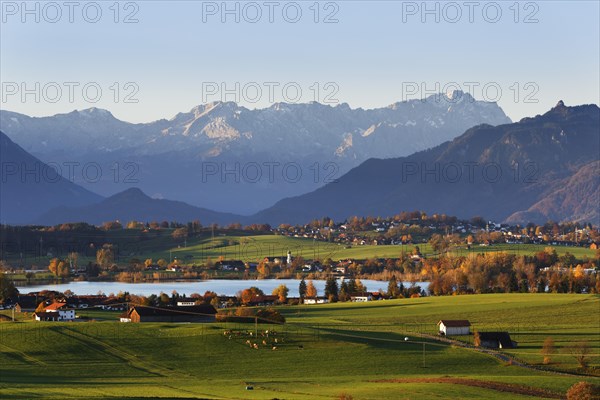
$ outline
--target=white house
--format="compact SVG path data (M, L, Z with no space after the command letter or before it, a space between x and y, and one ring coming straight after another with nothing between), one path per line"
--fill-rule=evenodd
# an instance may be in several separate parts
M186 301L177 301L177 306L193 306L195 305L195 301L191 300L193 301L184 300Z
M34 316L36 321L71 321L75 319L75 310L71 309L67 309L63 310L53 310L35 313Z
M470 333L470 329L471 323L467 320L441 320L438 322L439 334L446 336L469 335Z
M303 303L306 304L323 304L328 303L328 299L324 297L318 297L314 298L304 298Z
M372 295L369 293L360 293L352 295L351 296L351 301L354 302L367 302L372 300Z

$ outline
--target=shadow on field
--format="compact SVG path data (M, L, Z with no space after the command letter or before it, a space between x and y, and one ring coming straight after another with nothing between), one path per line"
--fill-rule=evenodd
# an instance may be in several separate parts
M337 311L343 312L347 310L360 310L377 309L396 308L400 308L410 306L414 306L423 305L427 303L388 304L381 304L377 302L369 302L374 303L373 305L364 303L356 303L360 305L352 306L346 306L344 303L344 307L336 308L336 312ZM301 308L301 312L325 312L330 310L330 307L309 306L304 306ZM298 312L295 309L294 312Z
M319 329L319 334L324 337L330 337L335 339L352 343L363 344L367 344L372 347L388 349L396 349L420 351L422 348L422 341L416 342L411 340L405 341L405 335L391 332L371 331L365 331L347 330L323 327ZM441 351L448 347L447 345L428 341L425 341L428 352Z

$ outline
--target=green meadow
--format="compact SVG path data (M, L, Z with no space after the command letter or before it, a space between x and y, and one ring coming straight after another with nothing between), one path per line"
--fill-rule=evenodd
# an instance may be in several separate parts
M398 258L404 253L412 253L415 245L363 245L345 246L341 244L315 241L305 238L297 238L273 235L260 235L258 236L227 236L212 238L207 238L188 243L186 247L180 246L174 247L164 251L146 254L154 259L176 257L186 263L210 258L214 261L221 257L225 259L238 259L251 262L267 257L286 256L288 249L295 256L301 256L307 259L323 259L330 258L335 261L347 259L390 258ZM466 246L452 249L450 254L463 256L471 253L504 252L520 255L533 255L542 251L547 247L552 247L560 256L568 252L580 259L587 258L593 258L595 252L589 248L524 244L501 244L489 246L473 246L468 250ZM436 256L428 243L418 244L420 252L426 256Z
M173 239L169 229L153 232L153 236L140 240L140 231L133 229L129 230L109 231L107 241L116 245L119 249L119 257L117 262L125 263L132 259L144 260L149 258L155 262L162 258L168 262L177 259L181 264L194 265L202 265L208 260L216 261L221 258L226 259L236 259L248 262L256 262L266 257L281 257L286 255L289 249L294 256L300 256L309 260L317 259L322 260L329 258L335 261L347 259L398 258L404 253L412 253L415 245L347 245L317 241L307 238L300 238L269 234L249 234L244 231L216 231L214 236L209 232L205 232L199 237L190 238L186 241ZM520 255L532 255L550 246L560 255L571 252L577 259L594 258L595 251L585 247L573 247L526 244L498 244L490 246L481 246L475 245L468 249L464 245L450 249L450 254L457 256L464 256L471 253L504 252ZM26 252L22 254L4 254L6 262L13 264L30 264L46 266L54 256L66 258L67 254L39 257L35 254ZM422 254L428 257L437 256L428 243L419 243L419 248ZM78 264L83 265L96 260L90 252L87 256L81 253ZM14 279L25 280L25 275L15 275ZM34 279L45 279L41 275Z
M177 399L336 399L344 392L356 399L444 399L471 398L494 399L561 398L572 384L584 380L600 385L600 298L595 295L511 294L437 297L310 306L283 306L279 308L288 321L283 325L260 325L238 323L184 324L123 324L116 321L116 313L87 312L96 322L38 323L29 321L0 323L0 398L5 399L74 399L117 398L138 399L151 397ZM436 334L436 322L441 319L469 319L476 330L507 330L520 346L508 353L535 367L542 363L541 347L545 337L553 337L557 350L550 368L573 373L581 373L574 358L566 352L566 346L576 341L587 340L591 350L588 375L559 374L515 365L475 350L439 342L422 334ZM269 330L269 337L247 336L256 329L259 333ZM251 348L246 340L256 341L258 349Z

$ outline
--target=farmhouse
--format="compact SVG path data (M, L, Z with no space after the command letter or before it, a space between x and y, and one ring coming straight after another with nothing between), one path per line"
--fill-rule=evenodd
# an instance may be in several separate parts
M467 320L440 320L437 325L438 325L440 335L449 336L466 335L470 335L470 329L471 323Z
M303 299L303 304L324 304L329 302L327 298L325 297L308 297Z
M120 322L132 322L136 323L143 322L213 322L215 319L216 310L211 304L203 304L191 306L157 308L159 307L134 306L127 311L120 315Z
M43 312L37 312L33 315L36 321L71 321L76 318L74 309L68 309L66 303L58 303L56 302L49 305L45 308Z
M378 292L361 292L357 293L354 293L350 294L350 298L352 302L365 302L375 300L382 300L383 296Z
M510 336L508 332L475 332L474 337L474 342L475 346L479 347L494 348L502 349L509 348L517 348L517 342L513 341Z

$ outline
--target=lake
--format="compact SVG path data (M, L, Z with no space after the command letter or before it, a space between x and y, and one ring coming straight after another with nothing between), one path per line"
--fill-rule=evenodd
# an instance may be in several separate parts
M289 288L289 297L299 297L298 290L300 280L294 279L267 279L263 280L233 280L175 281L148 283L102 282L81 281L56 284L21 286L17 287L21 293L35 292L43 290L53 290L63 292L70 289L75 295L94 295L100 293L108 294L112 293L116 294L121 291L133 294L146 296L163 293L170 294L175 290L181 295L190 295L194 293L203 294L207 291L213 291L220 295L234 296L239 291L252 286L260 288L264 293L269 294L277 287L283 284ZM387 290L388 281L360 280L370 291ZM324 295L325 281L321 280L314 280L313 282L318 291L318 295ZM419 282L415 284L426 291L428 287L428 282ZM411 282L404 282L404 287L410 287Z

